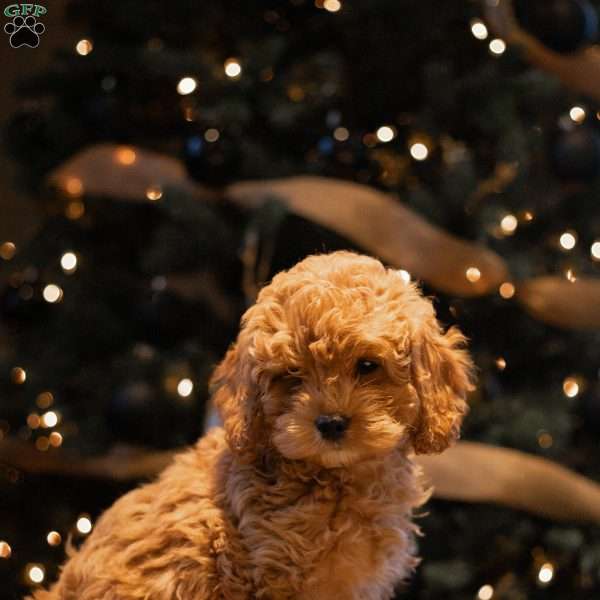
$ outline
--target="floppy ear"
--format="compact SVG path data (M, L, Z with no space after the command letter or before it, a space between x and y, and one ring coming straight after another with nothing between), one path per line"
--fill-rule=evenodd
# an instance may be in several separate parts
M253 375L249 357L241 350L239 342L231 346L222 362L218 365L210 380L210 384L214 403L218 410L223 421L228 443L232 451L245 462L252 462L258 454L261 440L264 436L264 422L262 410L259 399L259 388Z
M413 446L416 454L427 454L440 453L459 437L460 427L462 420L468 409L465 399L467 392L473 389L473 366L469 355L464 348L466 341L464 336L454 327L443 333L434 317L430 317L417 334L414 343L411 363L413 384L418 394L420 405L413 438Z

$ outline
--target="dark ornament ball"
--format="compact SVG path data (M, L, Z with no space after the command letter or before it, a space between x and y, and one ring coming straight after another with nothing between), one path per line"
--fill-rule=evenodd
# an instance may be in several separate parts
M166 292L154 292L144 295L133 316L138 326L138 333L142 339L162 347L168 347L193 336L195 331L193 325L197 316L195 316L187 303L174 294Z
M558 177L567 181L593 181L600 172L600 134L589 128L580 126L568 131L559 133L552 144L551 159L553 170Z
M46 147L49 142L49 130L47 117L42 110L30 107L25 107L20 109L11 116L5 127L4 133L7 144L15 155L27 159L31 157L31 147L36 148L41 145Z
M113 443L125 443L158 448L176 447L190 443L199 436L202 422L202 404L192 398L182 401L178 396L173 397L164 393L164 382L154 377L148 377L125 382L115 390L108 404L105 416L108 424Z
M571 53L582 47L595 43L598 36L598 17L595 7L587 0L515 0L515 12L518 20L525 29L536 37L545 45L558 52L565 53Z
M39 286L35 284L24 282L21 286L16 288L8 285L0 291L0 320L9 327L19 327L26 324L30 325L45 321L48 317L48 304L41 299L41 290Z
M151 385L143 381L131 381L116 390L109 403L106 418L110 426L111 434L115 441L149 445L155 444L160 438L160 427L156 420L157 407L159 403L158 395Z
M19 289L8 286L0 293L0 316L8 322L25 317L27 314L28 301L24 299Z
M600 434L600 386L597 386L595 390L591 393L586 395L583 400L582 405L585 428L589 431L595 434Z
M242 158L238 142L221 132L217 140L213 141L206 141L203 131L189 133L183 140L183 157L189 175L197 182L211 186L219 186L224 185L240 178L240 170Z

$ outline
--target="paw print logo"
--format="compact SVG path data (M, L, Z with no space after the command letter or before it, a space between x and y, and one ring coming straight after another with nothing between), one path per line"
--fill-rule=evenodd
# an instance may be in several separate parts
M10 43L11 47L16 48L27 46L31 48L35 48L39 45L40 37L45 31L45 26L32 15L25 17L19 16L15 16L12 21L5 25L4 30L10 37Z

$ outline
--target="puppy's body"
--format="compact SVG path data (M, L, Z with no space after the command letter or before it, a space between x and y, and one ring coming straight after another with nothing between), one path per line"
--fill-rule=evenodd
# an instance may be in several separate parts
M411 459L413 452L440 452L455 438L466 407L463 396L470 386L470 360L460 347L465 339L455 330L441 332L431 305L412 285L374 259L342 252L308 258L288 272L277 275L243 317L241 334L213 375L214 401L223 416L224 428L211 430L194 448L180 455L158 480L126 495L102 516L91 536L68 561L58 583L48 592L38 591L34 600L389 600L395 584L407 576L418 562L413 556L415 526L410 519L428 497Z
M37 592L35 600L250 600L256 598L272 600L378 600L392 598L394 584L405 578L417 562L412 557L414 525L410 521L412 509L425 501L426 495L418 483L415 468L400 450L382 460L368 461L350 469L307 469L285 460L258 470L254 466L237 463L227 446L223 429L217 428L208 433L194 448L178 456L157 481L128 493L100 518L93 534L66 564L59 583L49 592Z

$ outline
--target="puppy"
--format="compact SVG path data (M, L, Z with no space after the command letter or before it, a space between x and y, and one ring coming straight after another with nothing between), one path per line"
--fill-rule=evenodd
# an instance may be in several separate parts
M419 562L413 555L417 527L410 518L429 496L410 457L415 453L440 453L456 438L466 408L465 395L472 385L470 359L464 349L464 337L455 329L442 333L430 302L410 283L375 259L347 252L308 257L293 268L277 275L243 317L241 333L212 377L215 400L225 427L213 429L191 449L179 455L156 481L126 494L100 518L93 533L63 567L61 577L50 591L37 591L34 600L383 600L392 598L395 584L407 577Z

